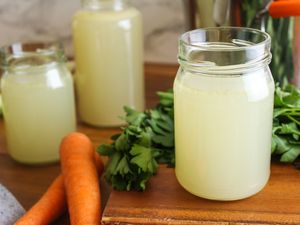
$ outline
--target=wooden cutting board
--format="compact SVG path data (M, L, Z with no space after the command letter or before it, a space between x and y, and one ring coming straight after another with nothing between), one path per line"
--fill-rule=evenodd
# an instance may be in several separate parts
M300 225L300 170L296 170L294 166L281 164L273 162L271 170L271 177L266 187L259 193L254 196L247 199L237 201L225 202L206 200L195 196L189 193L182 188L177 181L174 173L174 169L161 166L157 175L152 178L145 192L124 192L112 191L103 214L102 221L103 225L120 224L168 224L172 225L187 224L221 224L219 225L251 224L255 225L262 224L289 224Z

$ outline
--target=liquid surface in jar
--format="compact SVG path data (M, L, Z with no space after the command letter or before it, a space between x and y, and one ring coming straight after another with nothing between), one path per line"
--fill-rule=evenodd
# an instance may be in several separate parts
M124 123L119 117L124 115L123 106L127 105L139 110L144 110L143 58L142 27L140 13L132 7L121 11L105 11L101 12L85 11L79 11L75 16L73 22L73 34L77 72L76 77L76 85L78 93L79 112L82 120L92 125L105 126L113 126L120 125Z
M268 77L263 69L246 75L225 77L221 75L217 76L209 76L187 73L180 76L175 80L174 89L176 160L176 176L182 186L190 192L203 198L222 200L233 200L247 197L261 190L268 180L270 171L271 140L274 82Z
M59 71L54 68L48 70L41 68L38 72L27 69L25 73L8 75L3 78L1 83L3 100L3 107L5 119L5 124L7 140L9 152L13 158L20 162L33 164L57 161L59 158L59 147L61 139L68 133L76 130L76 125L73 86L73 80L67 69L63 68Z

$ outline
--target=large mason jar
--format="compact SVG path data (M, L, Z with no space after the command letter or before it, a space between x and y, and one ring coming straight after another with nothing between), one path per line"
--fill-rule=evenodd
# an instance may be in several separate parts
M267 183L270 173L270 166L274 81L268 66L271 60L270 47L270 38L268 34L254 29L227 27L223 28L212 28L193 30L182 35L179 44L179 60L180 66L174 84L175 133L176 155L176 175L179 182L187 191L204 198L216 200L235 200L248 197L260 191Z
M76 66L76 77L75 81L78 100L78 109L81 120L89 124L96 126L118 126L125 123L120 117L124 115L123 106L126 105L140 111L144 109L144 91L143 46L142 20L140 12L136 9L127 4L127 0L81 0L82 4L82 9L77 12L74 16L72 24Z
M17 161L28 164L38 164L58 161L59 157L59 147L62 137L76 129L75 108L73 82L71 75L65 65L63 49L59 44L44 45L32 44L13 44L12 46L4 47L0 49L1 63L4 72L1 81L3 108L5 127L8 149L11 156Z

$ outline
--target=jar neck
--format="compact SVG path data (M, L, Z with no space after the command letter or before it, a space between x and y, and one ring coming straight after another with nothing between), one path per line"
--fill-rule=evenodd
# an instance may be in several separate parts
M252 29L247 28L225 27L221 27L217 28L209 28L190 31L182 35L179 42L179 49L178 60L183 70L188 70L195 73L231 75L243 74L248 71L256 70L264 66L268 66L271 60L270 46L271 42L270 37L267 33Z
M0 50L0 63L2 70L17 73L22 73L28 70L38 70L44 67L50 67L54 65L60 64L65 62L66 60L63 49L62 44L58 43L48 44L27 44L15 43L14 45L2 47Z
M128 8L127 1L125 0L81 0L81 4L83 8L83 9L90 10L110 10L117 11L125 9L127 6Z

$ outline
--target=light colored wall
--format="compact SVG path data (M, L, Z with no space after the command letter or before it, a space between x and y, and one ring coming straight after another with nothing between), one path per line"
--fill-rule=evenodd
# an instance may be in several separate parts
M69 55L72 55L71 22L72 16L76 10L80 8L80 0L0 0L0 45L6 45L18 41L24 42L29 41L49 41L56 39L63 41ZM177 47L178 36L184 31L185 23L184 19L183 0L130 0L131 4L138 8L143 13L144 27L145 51L145 61L149 62L170 63L176 63Z

